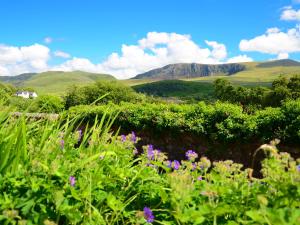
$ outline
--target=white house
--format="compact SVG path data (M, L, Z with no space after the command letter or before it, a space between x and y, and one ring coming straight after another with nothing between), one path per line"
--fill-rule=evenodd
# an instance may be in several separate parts
M17 91L15 95L19 97L28 98L26 99L31 98L36 98L37 96L36 92L24 91Z

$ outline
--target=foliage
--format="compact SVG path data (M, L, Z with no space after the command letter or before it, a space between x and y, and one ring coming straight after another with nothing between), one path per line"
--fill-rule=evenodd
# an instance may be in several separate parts
M247 107L252 105L253 106L257 106L258 108L271 106L276 107L281 105L285 101L292 99L298 99L300 96L300 76L295 75L288 79L284 77L281 77L273 81L271 89L264 87L260 87L248 88L231 84L228 80L220 79L215 80L214 84L215 94L217 98L222 101L227 101L233 103L237 103Z
M64 107L64 103L62 99L62 98L56 96L48 95L42 95L40 96L39 96L35 99L34 100L32 105L30 106L29 111L34 112L53 113L58 113L63 111Z
M149 95L157 96L162 97L177 97L183 100L189 101L212 100L213 96L213 85L210 83L190 81L176 80L165 80L161 81L154 82L133 86L133 89L138 92L145 93Z
M75 120L57 121L28 121L25 117L14 118L7 112L1 112L0 117L1 122L0 133L0 158L1 162L0 179L0 224L43 224L47 225L84 224L90 225L97 224L232 224L299 224L300 214L300 169L299 162L286 153L279 153L274 145L263 145L260 151L265 151L268 156L262 163L262 178L253 178L251 169L242 170L242 165L229 161L211 162L206 158L190 150L186 152L187 160L170 162L165 155L151 145L145 146L141 149L137 149L133 146L138 140L134 133L117 137L108 132L115 117L104 116L84 131L74 127ZM222 120L223 112L228 109L237 114L232 117L238 119L241 109L235 106L223 105L214 115L215 120ZM170 112L181 112L187 109L173 107ZM207 112L215 110L212 108L205 108ZM205 107L202 103L198 109Z
M78 87L74 86L70 88L65 96L65 104L66 108L77 105L88 105L93 103L98 104L103 104L111 102L118 104L124 101L127 102L138 102L142 101L144 97L135 93L133 89L129 87L114 81L99 81L94 84L88 86L82 87Z
M66 113L69 115L79 116L87 122L92 123L97 116L100 117L105 114L120 112L119 116L115 121L115 126L119 126L126 130L137 130L152 131L158 133L162 132L183 133L196 135L203 137L213 142L226 143L237 141L249 141L254 138L263 141L269 141L275 138L279 138L286 143L292 143L296 144L300 143L299 116L300 118L300 100L286 102L282 107L274 108L266 108L261 110L257 110L252 115L244 112L242 107L234 104L218 102L214 104L206 104L203 102L196 104L183 105L173 104L151 104L147 103L141 104L125 103L118 105L113 104L98 106L81 106L73 107Z
M2 102L3 103L8 101L11 95L12 97L13 93L14 95L15 89L12 85L8 84L6 84L0 83L0 99Z

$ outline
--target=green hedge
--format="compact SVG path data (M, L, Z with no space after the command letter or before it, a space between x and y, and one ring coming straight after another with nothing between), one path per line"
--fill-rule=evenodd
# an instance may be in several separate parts
M134 131L147 130L157 132L163 132L190 133L208 138L212 141L217 141L220 143L227 143L235 141L258 139L262 141L266 141L277 138L283 141L296 144L300 143L300 100L295 101L290 101L277 108L268 108L256 111L254 114L248 114L244 112L241 106L228 103L224 103L206 104L203 102L191 105L165 104L142 104L124 103L120 105L111 104L100 106L79 106L73 107L68 111L68 115L74 116L80 114L80 117L86 121L92 123L96 116L100 117L105 113L108 115L119 111L119 115L115 121L115 125L120 126L125 130L136 130Z

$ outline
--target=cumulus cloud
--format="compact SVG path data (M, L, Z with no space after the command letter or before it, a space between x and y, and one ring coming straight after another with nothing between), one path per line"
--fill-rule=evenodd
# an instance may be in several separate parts
M252 62L253 60L252 58L247 56L248 55L239 55L228 59L227 62L228 63L235 63L248 62Z
M289 58L289 54L287 53L280 53L279 55L278 53L277 59L288 59Z
M57 71L74 71L79 70L93 72L100 72L97 65L94 64L89 60L85 58L77 58L75 57L57 66L52 67L50 70Z
M0 75L16 75L21 73L30 72L42 71L47 70L48 67L47 62L50 57L50 49L45 46L38 44L33 44L35 45L19 47L3 45L0 45Z
M249 40L242 40L239 46L241 51L246 51L251 52L249 51L264 53L269 54L278 55L278 57L286 56L290 53L300 52L300 30L298 25L294 28L290 29L286 32L281 31L277 28L268 29L266 33Z
M155 32L149 32L145 38L139 40L137 45L122 45L121 54L113 53L102 63L97 66L99 68L106 72L114 74L119 78L128 78L140 73L169 64L178 63L219 63L227 57L227 51L225 45L214 41L205 41L206 47L201 47L193 41L190 35L184 35L175 33Z
M54 52L54 56L62 58L70 58L71 57L70 54L67 53L59 50L58 50Z
M213 58L214 58L218 60L222 60L226 58L227 57L227 53L226 46L223 44L218 43L214 41L205 41L207 45L213 48L212 52L211 53Z
M290 21L300 21L300 10L296 10L294 9L290 6L286 7L284 7L280 18L281 20Z
M129 78L152 69L175 63L193 63L214 64L228 62L239 62L252 61L252 59L245 55L238 56L228 59L226 46L221 43L206 40L201 47L192 40L190 35L179 34L175 33L155 32L149 32L146 37L141 39L134 45L129 45L123 44L120 53L115 52L109 55L103 62L95 63L86 58L71 57L69 54L61 51L56 51L51 54L57 57L68 59L61 64L51 67L47 65L50 50L46 47L41 45L35 45L27 47L8 47L9 51L4 49L5 53L1 55L1 47L0 50L0 75L12 75L25 72L40 71L45 69L66 71L81 70L90 72L109 73L120 79L124 79ZM28 58L28 54L38 54L33 58ZM42 48L37 51L37 47ZM30 51L25 48L31 48Z

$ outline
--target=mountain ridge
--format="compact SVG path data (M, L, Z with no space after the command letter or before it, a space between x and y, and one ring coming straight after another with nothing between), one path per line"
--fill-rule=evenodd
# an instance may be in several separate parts
M139 74L131 79L156 79L160 80L167 79L184 79L205 77L218 75L229 76L234 75L237 73L245 71L248 69L247 64L250 64L245 62L246 63L235 63L213 64L184 63L171 64L164 66L160 68L153 69L144 73ZM300 67L300 62L290 59L284 59L280 60L275 60L271 61L257 62L255 67L258 68L286 67Z
M218 64L208 64L188 63L179 63L175 64L170 64L160 68L154 69L144 73L136 75L133 79L153 78L164 79L189 78L202 77L220 74L224 74L231 75L246 69L246 66L238 63Z

